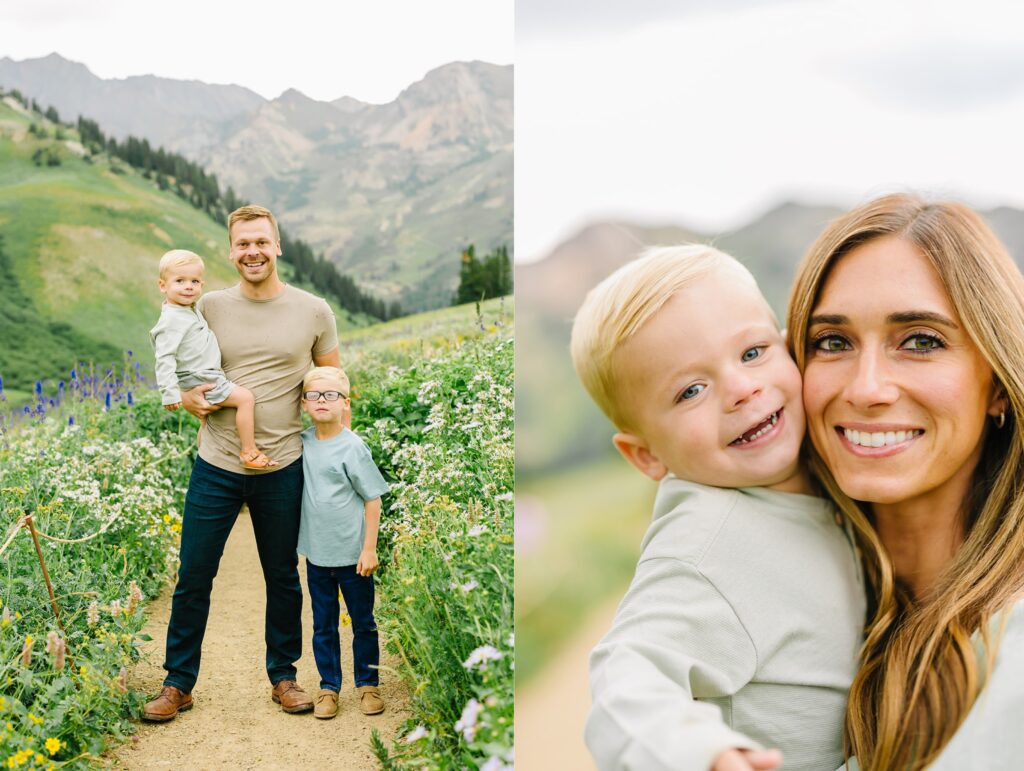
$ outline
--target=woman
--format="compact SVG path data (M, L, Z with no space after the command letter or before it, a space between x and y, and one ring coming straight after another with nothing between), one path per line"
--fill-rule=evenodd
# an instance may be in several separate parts
M1024 440L1019 416L1024 414L1024 278L986 224L962 204L931 204L907 195L891 195L866 204L835 220L815 242L799 269L787 319L792 351L803 373L812 468L856 528L868 582L870 611L861 669L850 691L846 725L848 754L856 756L862 770L920 769L939 759L936 768L965 768L965 758L980 768L1007 768L1022 764L1020 715L1024 706L1023 605L1011 613L1024 592Z

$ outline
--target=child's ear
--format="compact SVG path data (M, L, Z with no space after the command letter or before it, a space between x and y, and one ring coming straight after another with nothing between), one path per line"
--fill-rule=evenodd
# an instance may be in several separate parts
M641 437L633 434L620 432L615 434L612 439L614 446L627 461L645 475L655 481L659 481L667 474L668 470L664 464L651 452L646 443Z
M159 289L161 292L165 292L166 288L166 283L164 279L159 279L158 281L158 285Z

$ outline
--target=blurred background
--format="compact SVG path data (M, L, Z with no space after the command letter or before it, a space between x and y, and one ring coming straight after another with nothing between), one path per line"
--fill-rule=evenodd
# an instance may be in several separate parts
M750 267L775 310L783 318L795 264L827 222L845 209L890 191L908 191L963 201L982 212L1019 262L1024 250L1024 164L1020 147L1024 121L1024 13L1010 3L884 2L878 0L698 1L517 0L515 217L517 326L516 461L517 768L526 769L592 769L581 737L589 701L586 658L608 626L633 573L656 487L618 457L611 444L612 427L588 399L573 372L567 349L572 319L587 290L647 245L693 241L712 242Z

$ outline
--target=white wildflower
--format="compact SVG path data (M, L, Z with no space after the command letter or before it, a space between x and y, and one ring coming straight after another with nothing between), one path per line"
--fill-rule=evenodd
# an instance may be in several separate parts
M503 760L496 756L492 756L480 767L480 771L513 771L513 766L506 764Z
M462 665L466 669L471 670L475 668L482 668L487 662L500 660L504 654L491 645L484 645L473 650L467 659Z
M477 720L480 712L483 707L475 698L471 698L464 708L460 720L456 722L454 726L455 730L461 732L466 740L472 742L475 736Z
M418 724L404 739L405 744L411 744L427 736L427 730L423 724Z
M479 586L478 582L474 579L471 580L465 583L458 587L463 593L468 593Z
M483 525L477 525L473 526L468 532L468 536L475 537L480 535L487 531L487 527Z

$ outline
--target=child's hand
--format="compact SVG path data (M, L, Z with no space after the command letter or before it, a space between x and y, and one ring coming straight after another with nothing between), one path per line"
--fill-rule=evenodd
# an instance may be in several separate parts
M174 411L178 410L181 406L180 402L177 403L164 405L164 408L169 411Z
M777 749L763 750L740 750L732 749L721 753L717 756L711 771L766 771L777 768L782 761L782 753Z
M356 573L361 576L370 576L377 568L379 564L375 550L368 549L364 549L361 553L356 566Z

